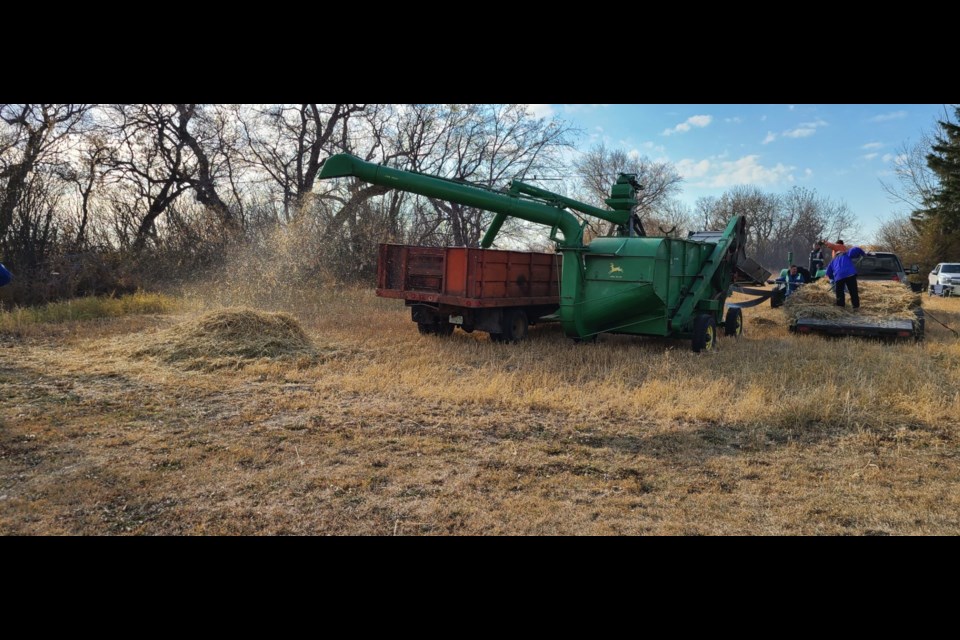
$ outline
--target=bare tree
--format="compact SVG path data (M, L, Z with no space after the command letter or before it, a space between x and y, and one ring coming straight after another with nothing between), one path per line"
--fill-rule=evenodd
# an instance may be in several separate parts
M875 238L876 250L890 251L898 254L902 261L908 265L924 262L925 255L921 243L921 234L908 216L900 214L885 222L879 227Z
M675 237L685 237L691 228L693 218L689 207L682 202L674 198L669 198L649 207L649 212L644 221L645 232L650 236L669 235Z
M65 163L56 169L59 177L74 188L78 199L76 221L70 224L73 229L71 245L74 250L81 250L87 242L95 191L101 187L106 169L105 161L109 154L109 146L104 136L99 131L95 130L84 136L77 148L77 157L74 163Z
M31 193L30 180L39 172L48 170L65 161L64 154L74 134L79 132L85 123L91 105L81 104L0 104L0 120L3 124L3 130L0 134L0 216L0 239L4 238L14 221L14 212L24 204L28 196L34 203L37 190L48 190L51 186L47 179ZM21 212L21 221L31 217ZM48 212L38 213L45 217Z
M925 207L925 203L936 191L939 181L935 173L929 168L926 157L935 142L931 133L923 133L917 142L906 141L898 148L893 162L895 181L879 180L891 203L905 205L910 212L921 210Z
M481 104L477 105L446 105L447 127L435 154L428 157L435 172L452 179L465 181L493 188L505 186L512 179L534 182L560 176L564 168L560 151L569 147L572 129L560 120L532 117L526 104ZM493 215L471 207L431 199L431 204L448 227L450 244L477 247ZM510 237L513 223L501 229L501 237Z
M130 242L135 250L143 249L149 237L156 239L158 221L185 191L193 191L196 200L219 221L221 234L239 231L241 221L221 195L223 189L237 197L234 209L240 206L232 163L233 157L230 141L226 138L222 118L217 117L216 110L208 110L201 104L136 104L131 105L113 105L109 110L110 123L106 129L113 141L110 156L105 160L112 181L125 183L128 188L122 191L135 198L136 203L118 207L118 213L134 219L119 223L118 230L136 229Z
M136 250L143 249L149 237L156 235L156 221L179 196L190 188L186 180L186 141L177 136L177 111L170 105L146 104L122 104L110 106L109 114L111 122L108 130L114 140L110 156L107 160L111 179L122 184L122 188L114 191L113 204L119 218L114 225L124 245L128 243Z
M604 200L609 197L610 189L621 173L636 173L637 180L644 188L637 192L637 212L645 226L649 226L654 233L660 225L658 221L650 218L657 218L656 212L662 210L669 199L679 193L682 179L672 163L654 161L646 156L630 154L621 149L609 149L603 144L598 144L576 160L573 167L585 200L597 206L604 207ZM613 232L613 224L588 218L597 236ZM676 205L670 205L676 213Z
M236 108L236 118L243 127L244 139L249 155L248 160L267 176L280 190L286 222L296 219L303 214L312 195L316 178L321 162L328 156L338 151L349 151L347 141L348 123L351 117L367 110L367 104L281 104L259 106L246 109Z
M767 266L783 265L789 252L793 252L795 262L802 263L815 241L826 236L848 236L856 231L855 220L847 205L819 195L814 190L796 187L784 194L767 193L756 187L742 185L733 188L718 198L700 198L696 204L697 216L707 228L722 229L733 215L746 215L747 254Z
M177 136L192 153L193 167L183 177L186 184L193 188L198 202L214 213L226 229L236 231L239 226L237 220L219 193L217 183L219 167L212 162L218 156L229 156L229 151L225 147L221 129L217 120L204 112L201 105L193 104L175 104L178 118L175 122Z

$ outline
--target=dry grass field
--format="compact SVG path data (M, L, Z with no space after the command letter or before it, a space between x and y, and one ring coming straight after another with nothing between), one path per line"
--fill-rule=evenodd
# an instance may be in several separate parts
M766 306L745 310L745 337L721 340L717 352L694 355L686 342L603 335L596 344L574 345L553 324L534 327L527 343L493 344L485 334L456 332L450 337L420 336L401 302L379 299L369 290L302 291L269 300L246 300L264 311L285 311L298 321L310 343L292 351L220 352L208 362L194 350L182 358L170 356L177 340L197 340L198 317L229 301L212 294L75 303L77 308L0 312L0 533L11 535L369 535L960 535L960 339L929 319L926 342L895 343L789 335L783 313ZM924 307L960 331L960 299L925 298Z

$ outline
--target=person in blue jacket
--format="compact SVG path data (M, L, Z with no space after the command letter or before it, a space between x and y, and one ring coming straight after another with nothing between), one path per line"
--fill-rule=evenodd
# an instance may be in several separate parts
M797 265L791 265L787 273L779 278L777 278L774 282L786 284L785 297L788 297L798 289L805 281L802 274L798 270Z
M2 263L0 263L0 287L7 285L12 279L12 274L6 269Z
M836 296L836 306L845 307L844 289L849 290L851 303L853 310L859 309L860 303L857 282L857 272L853 261L866 253L859 247L853 247L848 250L838 252L828 266L825 274L834 284Z

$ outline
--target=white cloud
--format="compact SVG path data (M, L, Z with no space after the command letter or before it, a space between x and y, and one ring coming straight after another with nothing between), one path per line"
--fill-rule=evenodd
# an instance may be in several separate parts
M605 132L602 126L596 126L595 129L596 130L601 133Z
M904 110L898 110L900 111L891 112L883 114L879 114L869 119L870 122L874 122L878 123L907 117L908 112Z
M802 123L796 128L782 131L779 135L788 138L799 138L808 137L814 135L818 127L828 126L827 122L821 119L814 120L816 121ZM777 134L768 131L767 135L761 144L768 144L777 138Z
M553 108L550 104L528 104L527 113L536 118L547 118L553 116L555 112Z
M627 154L627 155L630 159L635 160L639 158L641 154L639 150L634 148L630 150Z
M762 115L760 119L761 123L762 122L766 121L767 117L766 115Z
M709 115L695 115L680 123L671 129L665 129L662 134L666 136L672 135L674 133L686 132L691 130L694 127L702 128L707 126L713 121L713 116Z
M651 141L645 141L638 146L643 149L663 155L667 154L664 145L659 145Z
M895 156L891 153L887 153L882 156L882 161L886 163L886 162L890 162L896 159L899 161L899 159L903 156Z
M863 150L867 150L878 149L884 146L883 143L877 142L871 142L863 145L862 148Z
M810 168L806 168L804 171L804 177L808 179L812 177L813 176L813 172Z
M790 111L794 111L795 109L795 105L791 105L793 104L787 106Z
M871 160L875 159L878 155L878 153L870 153L863 156L862 157L866 160Z
M816 132L816 128L805 128L801 127L796 129L784 131L782 134L784 137L797 138L808 137L812 135Z
M783 182L792 183L795 179L791 172L796 168L779 163L771 167L760 164L758 155L749 155L733 161L722 161L683 159L676 163L677 170L692 186L716 188L724 188L741 184L772 185Z
M695 161L691 159L683 159L676 163L677 171L685 178L699 178L705 176L710 169L711 165L710 161L706 159Z
M743 122L742 118L738 116L734 116L736 117L725 118L725 122L738 124Z

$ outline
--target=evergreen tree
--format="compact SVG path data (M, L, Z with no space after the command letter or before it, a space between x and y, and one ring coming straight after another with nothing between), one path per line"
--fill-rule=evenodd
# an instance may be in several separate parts
M930 152L926 157L928 165L939 180L939 187L929 196L924 198L925 208L915 213L914 218L918 222L931 262L955 260L960 249L960 124L948 120L939 122L939 128ZM960 122L960 107L954 107L955 116Z

